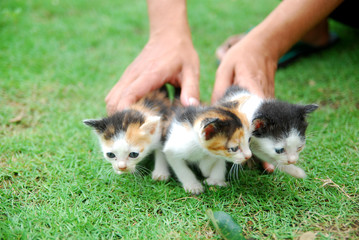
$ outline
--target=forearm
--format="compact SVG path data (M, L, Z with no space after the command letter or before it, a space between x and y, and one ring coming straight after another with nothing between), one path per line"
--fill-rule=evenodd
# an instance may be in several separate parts
M107 109L109 114L125 109L130 106L148 93L163 86L165 83L169 83L177 87L181 87L181 94L180 99L182 104L186 106L191 105L198 105L199 101L199 59L192 42L190 31L187 19L186 6L186 0L147 0L150 26L150 38L140 53L136 58L127 68L119 80L106 97Z
M338 6L344 1L342 0L283 0L278 6L266 19L248 34L248 38L252 40L256 39L257 43L263 45L271 50L272 57L278 59L292 46L303 37L304 34L306 33L324 19Z
M150 24L150 38L165 35L180 35L184 37L190 37L190 30L187 18L186 0L147 0L148 8L148 12Z

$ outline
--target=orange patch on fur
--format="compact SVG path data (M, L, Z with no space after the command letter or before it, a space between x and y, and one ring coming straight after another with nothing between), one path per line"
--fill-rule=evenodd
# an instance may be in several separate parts
M239 106L240 106L246 102L246 101L250 99L250 96L243 96L239 98L236 100L238 102Z
M146 106L145 102L147 101L152 102L160 101L162 105L163 104L168 108L172 107L171 106L171 103L169 99L166 97L165 93L159 90L155 91L153 91L148 94L137 102L131 106L131 109L137 110L143 113L151 115L158 115L160 108L159 106L154 106L150 108Z
M240 140L243 139L245 132L244 134L244 129L242 128L238 129L237 129L232 136L231 140L228 142L235 143L232 145L238 145L240 144Z
M174 116L174 111L170 110L174 105L175 106L181 106L179 100L174 100L172 104L171 102L164 92L160 90L156 90L147 94L147 95L131 106L131 109L136 110L142 113L146 116L162 116L161 120L162 136L164 138L167 131ZM162 105L166 107L169 111L166 113L161 112L161 107L155 105L151 108L146 105L146 101L151 102L156 102L160 101Z
M245 114L244 114L240 112L239 113L238 111L237 116L241 121L244 127L249 128L250 126L249 122Z
M211 138L207 138L207 134L211 134L211 128L206 133L205 137L207 141L204 142L205 146L204 147L214 154L229 157L230 157L234 154L228 152L228 146L239 146L241 142L243 142L245 135L245 130L249 128L249 123L245 114L239 112L237 108L222 108L230 112L234 115L238 117L241 122L242 126L237 125L233 133L223 134L219 134L215 135ZM202 123L203 120L207 118L217 118L222 121L227 121L231 122L232 121L231 117L227 115L223 115L218 111L209 111L199 117L195 120L195 124ZM243 102L247 99L243 98ZM232 124L236 124L233 121Z
M205 141L205 145L204 147L208 149L211 152L216 155L226 156L227 157L231 157L232 155L228 150L228 146L239 146L241 141L243 140L244 134L244 129L242 128L238 128L233 134L231 138L232 139L228 139L222 135L218 135L213 137L213 138L208 141Z
M129 144L142 147L150 143L151 141L150 137L149 136L142 133L139 128L140 128L140 125L138 124L130 124L128 127L127 131L125 136L127 141Z
M208 141L205 142L205 148L209 150L211 152L216 155L226 156L229 157L230 155L226 146L227 140L224 136L220 136L220 135L214 137Z
M113 139L111 138L108 139L103 136L105 135L102 135L101 138L101 142L103 142L106 146L110 148L114 143Z

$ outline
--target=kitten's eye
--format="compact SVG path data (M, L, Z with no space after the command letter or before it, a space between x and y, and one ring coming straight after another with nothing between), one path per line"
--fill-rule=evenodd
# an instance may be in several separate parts
M137 158L139 155L139 153L135 152L131 152L129 155L130 158Z
M250 142L251 141L251 137L250 136L248 142Z
M281 154L284 153L285 149L283 148L279 148L281 149L275 149L275 151L277 154Z
M111 152L107 152L106 154L108 158L114 158L117 156L115 154Z
M237 145L236 147L228 148L228 152L237 152L239 148Z
M302 147L298 147L297 152L301 151L302 150L304 146L300 146Z

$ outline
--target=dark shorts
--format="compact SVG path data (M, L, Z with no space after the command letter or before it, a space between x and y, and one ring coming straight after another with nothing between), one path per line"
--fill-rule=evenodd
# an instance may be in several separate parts
M342 23L349 26L359 29L359 0L346 0L328 16L334 20Z

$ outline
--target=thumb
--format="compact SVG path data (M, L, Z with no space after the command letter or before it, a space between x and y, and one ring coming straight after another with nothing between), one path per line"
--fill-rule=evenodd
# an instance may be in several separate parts
M117 91L112 92L111 96L106 98L107 102L107 110L110 115L117 111L121 111L129 107L150 92L155 89L159 88L160 84L154 76L140 76L129 84L121 88L117 89Z
M106 98L107 101L106 108L108 115L113 115L115 112L124 110L124 109L129 107L131 105L137 101L137 96L133 94L129 93L124 90L125 92L123 93L119 93L122 94L117 96L115 95ZM125 96L127 97L122 97Z
M183 72L183 77L181 85L181 94L180 98L181 102L184 106L191 106L189 105L197 106L200 104L199 97L199 74L192 69L185 69Z

